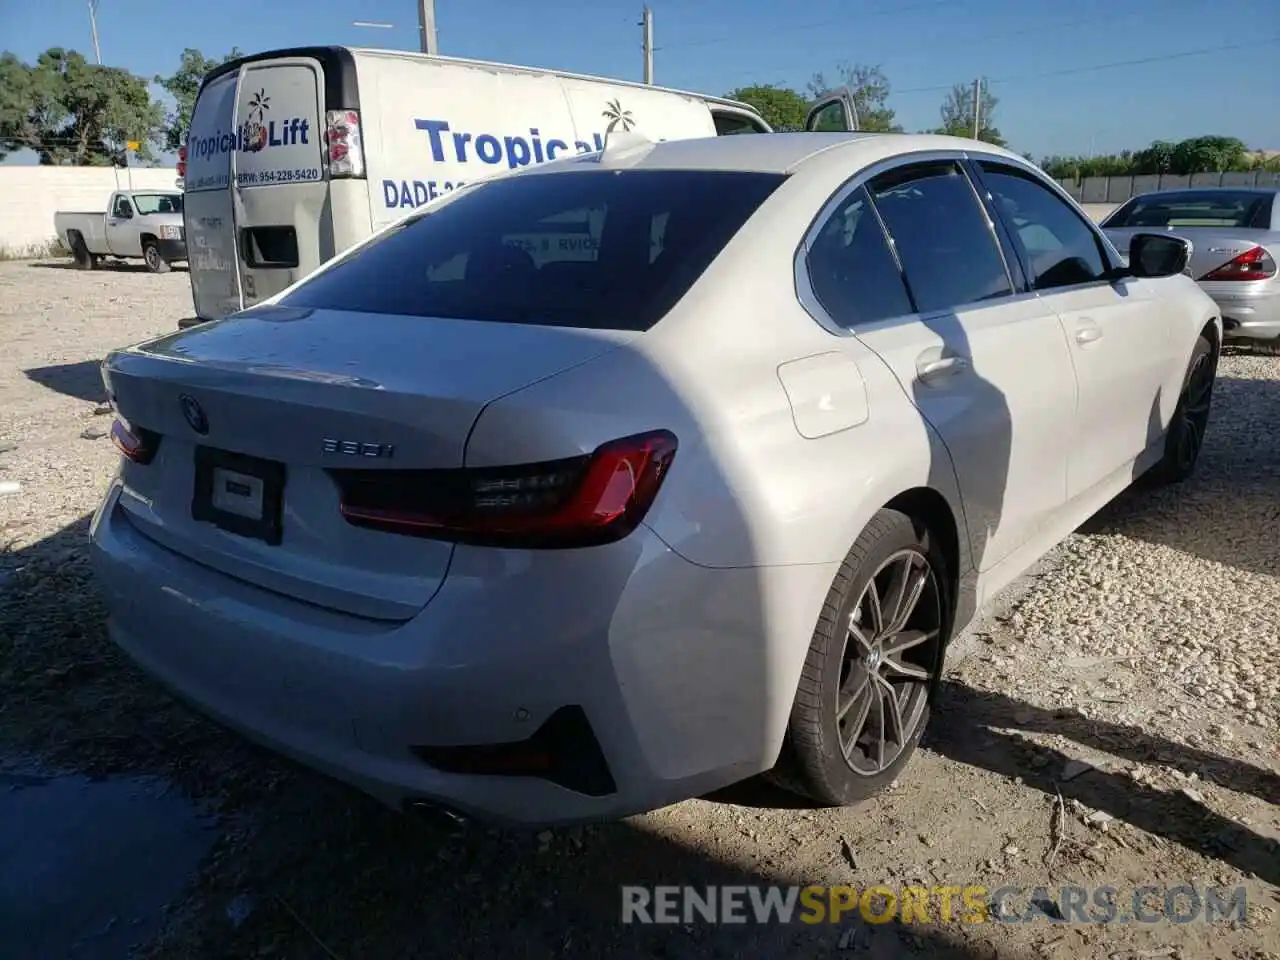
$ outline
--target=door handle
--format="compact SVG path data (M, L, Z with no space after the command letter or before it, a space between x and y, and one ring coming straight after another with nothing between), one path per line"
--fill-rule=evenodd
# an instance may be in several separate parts
M947 357L937 357L927 360L921 360L917 365L917 375L922 380L936 379L946 375L955 373L967 368L969 364L966 358L958 356L951 356Z
M1091 325L1078 328L1075 334L1075 339L1077 343L1083 345L1098 341L1102 338L1103 334L1102 330L1096 326Z

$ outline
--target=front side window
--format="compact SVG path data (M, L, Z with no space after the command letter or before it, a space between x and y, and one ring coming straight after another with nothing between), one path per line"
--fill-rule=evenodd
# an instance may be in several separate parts
M476 184L392 228L375 241L308 280L280 301L281 305L429 317L640 331L654 325L685 293L768 196L784 181L786 175L696 170L577 171L525 174Z
M815 296L835 322L846 329L912 313L913 308L900 272L865 188L858 188L823 224L808 246L807 267Z
M927 314L1010 295L1012 288L1005 264L983 211L965 173L952 161L907 166L890 171L870 181L871 193L895 247L918 311Z
M1108 269L1096 234L1069 205L1045 186L1023 173L1001 164L982 163L982 177L998 213L1022 248L1036 290L1044 290L1103 280Z

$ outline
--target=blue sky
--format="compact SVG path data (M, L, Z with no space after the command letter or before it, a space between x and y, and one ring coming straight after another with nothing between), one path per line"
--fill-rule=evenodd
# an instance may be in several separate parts
M1236 135L1253 147L1280 149L1280 5L1259 3L1230 16L1213 0L971 0L813 0L793 6L762 0L654 0L656 83L717 94L756 81L803 87L816 69L831 75L840 60L881 64L895 89L890 103L908 131L934 125L946 86L985 74L998 98L997 123L1015 149L1036 154L1107 152L1205 133ZM219 56L234 46L252 52L284 46L327 43L417 49L415 0L219 0L199 4L154 0L101 0L97 19L104 62L148 77L172 71L186 45ZM436 0L441 53L639 79L642 72L640 0ZM0 46L27 60L57 44L93 55L86 0L0 1ZM1239 44L1239 49L1097 70L1085 68ZM355 19L395 22L395 29L357 28Z

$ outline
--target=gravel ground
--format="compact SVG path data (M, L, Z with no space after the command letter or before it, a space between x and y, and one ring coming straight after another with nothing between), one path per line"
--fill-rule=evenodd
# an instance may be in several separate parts
M970 656L952 669L926 747L887 795L853 810L814 810L754 782L617 824L536 834L473 830L457 834L389 814L359 795L247 745L171 700L114 651L103 634L102 610L84 561L85 528L114 466L96 366L106 349L166 332L192 307L186 273L157 276L125 269L81 273L53 264L0 264L0 326L7 346L0 367L0 482L20 482L21 492L0 499L0 774L7 756L91 776L156 774L218 812L217 841L143 955L170 957L864 957L1280 958L1275 914L1280 898L1280 537L1280 359L1232 352L1224 358L1209 439L1197 478L1173 491L1127 493L1070 539L1018 594L972 631ZM942 922L908 925L622 927L618 884L664 882L1015 885L1111 884L1126 898L1140 884L1245 884L1250 906L1245 922L1112 925Z

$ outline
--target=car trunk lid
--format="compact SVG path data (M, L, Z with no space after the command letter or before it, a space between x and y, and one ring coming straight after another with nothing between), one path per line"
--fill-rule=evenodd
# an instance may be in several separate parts
M166 547L223 573L308 602L377 619L408 619L425 605L446 577L453 546L442 541L396 536L357 527L341 518L339 492L328 471L356 466L374 471L462 467L467 437L481 410L490 401L606 352L630 335L604 331L262 306L214 325L202 326L110 354L104 364L104 380L121 420L158 438L154 460L146 465L124 461L122 506L141 531Z

